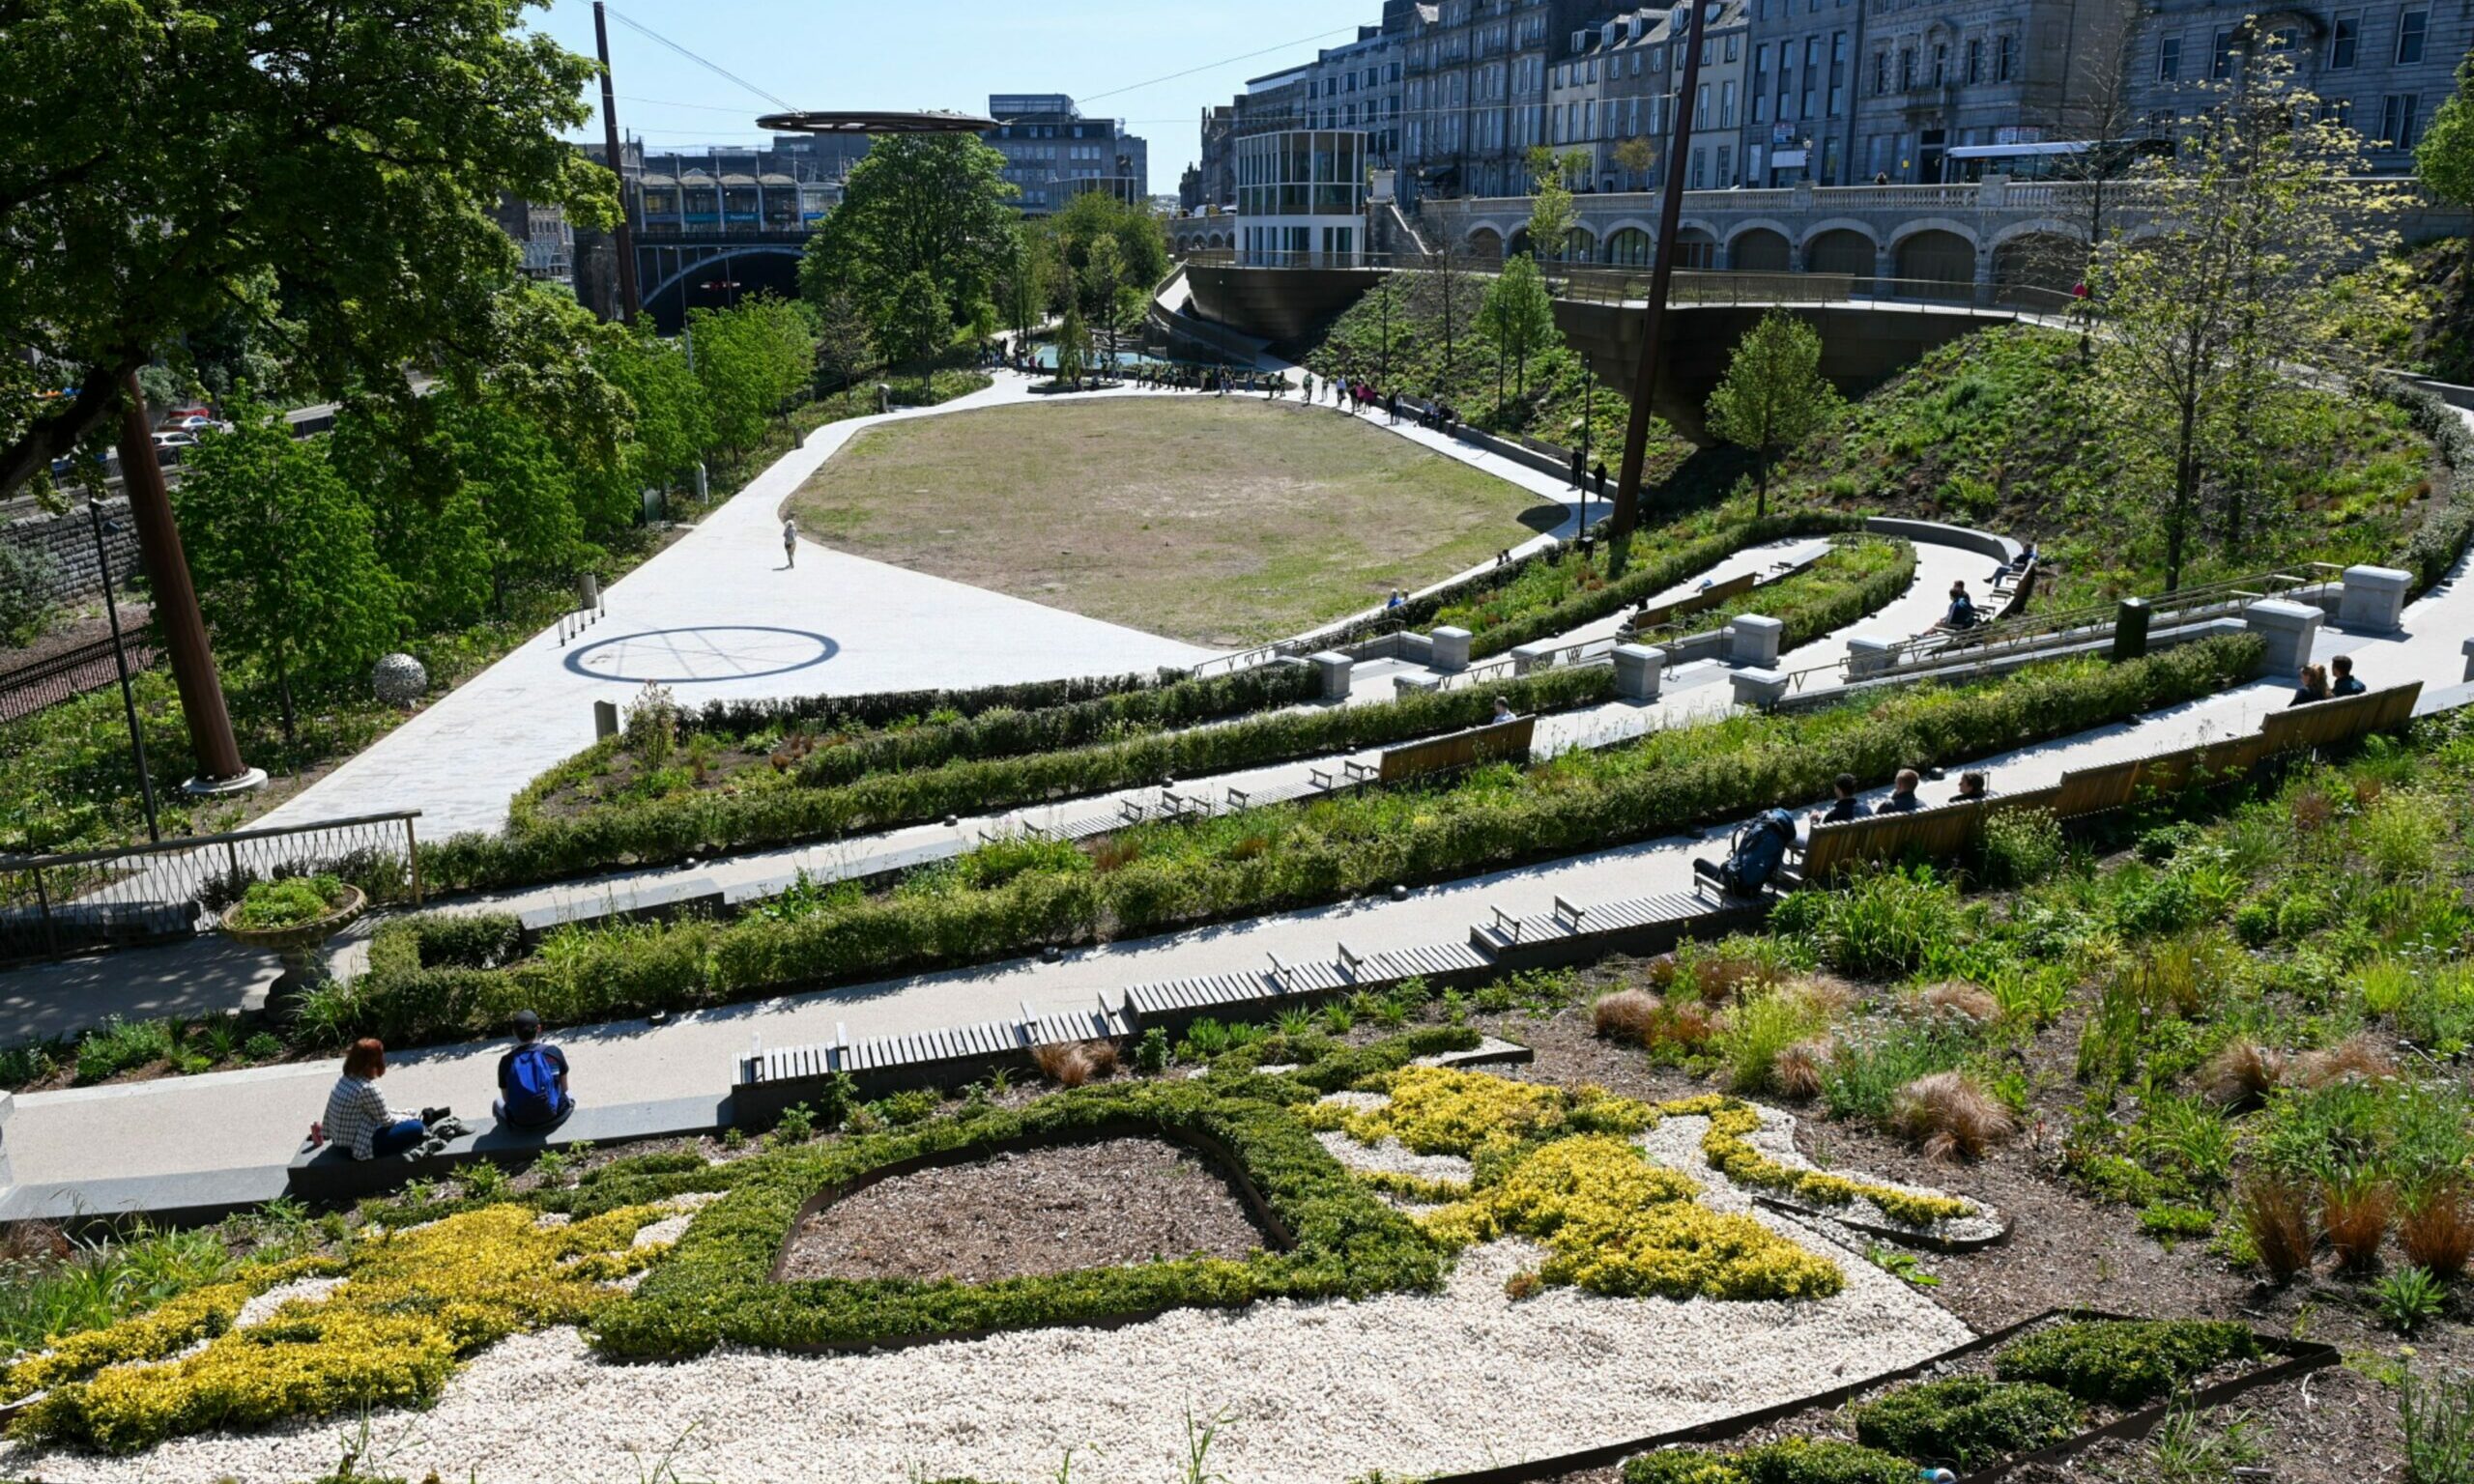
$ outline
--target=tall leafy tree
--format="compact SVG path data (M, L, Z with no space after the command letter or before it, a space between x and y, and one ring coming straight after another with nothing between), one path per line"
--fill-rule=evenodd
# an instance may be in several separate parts
M310 0L16 0L0 8L0 91L13 118L0 136L0 343L31 352L77 395L43 403L0 397L0 493L16 488L113 414L123 375L148 363L155 352L241 312L280 332L281 357L305 385L336 392L357 382L396 381L425 352L475 329L517 267L517 248L488 214L501 193L564 205L583 221L606 221L615 210L614 182L559 137L589 117L581 100L593 66L522 27L525 0L395 0L384 6ZM268 271L281 274L279 316L261 292Z
M954 323L950 307L933 277L923 271L912 273L896 294L887 330L888 342L903 357L915 359L920 372L923 403L933 400L933 376L936 357L952 341Z
M1168 272L1169 257L1164 223L1146 203L1129 203L1104 191L1086 191L1073 197L1064 208L1048 220L1047 229L1063 263L1080 272L1090 268L1091 256L1104 243L1114 243L1117 276L1121 283L1148 287L1159 283Z
M1000 324L1026 338L1045 318L1055 272L1054 241L1029 222L1017 221L1009 228L996 271L995 303Z
M2423 180L2443 199L2460 205L2474 204L2474 56L2470 56L2460 65L2457 90L2440 104L2416 151L2417 170Z
M600 356L602 375L626 395L632 412L631 435L622 450L626 483L631 491L666 487L698 463L713 437L704 394L678 342L654 335L647 324L604 348Z
M848 293L867 310L881 341L889 343L913 273L924 273L935 286L953 324L969 322L974 306L991 298L1008 251L1015 217L1006 204L1017 192L1001 176L1005 157L972 135L898 135L880 140L850 169L843 201L809 240L800 268L801 292L815 304L836 292Z
M690 311L687 329L694 344L695 371L718 444L742 456L762 441L764 419L777 414L811 382L815 361L814 324L805 305L759 294L729 309Z
M1558 344L1560 338L1553 315L1553 302L1543 276L1531 254L1512 257L1487 287L1480 307L1480 325L1496 346L1499 357L1511 357L1517 368L1515 393L1526 394L1526 367L1529 359ZM1498 411L1502 403L1499 362L1498 377Z
M1091 243L1084 268L1079 276L1086 314L1098 325L1109 364L1114 365L1118 330L1123 318L1123 300L1128 291L1124 254L1113 237L1102 237Z
M2347 126L2318 117L2316 100L2292 87L2272 54L2253 48L2219 105L2201 116L2196 136L2177 167L2152 175L2154 217L2165 229L2136 237L2118 231L2094 255L2089 277L2104 328L2095 338L2093 390L2108 424L2123 433L2138 504L2162 547L2167 591L2177 588L2203 528L2211 490L2242 491L2222 477L2244 462L2248 443L2270 430L2295 373L2331 364L2343 342L2332 332L2335 280L2342 270L2389 242L2399 195L2389 186L2359 182L2362 141ZM2223 525L2232 546L2248 522L2237 508Z
M202 606L224 648L258 662L275 685L287 744L297 733L296 686L353 677L393 641L401 626L396 582L377 557L370 509L330 464L322 440L296 440L283 417L254 400L245 385L236 387L227 408L232 431L209 435L185 459L174 500Z
M1756 454L1756 519L1765 515L1773 458L1829 422L1841 407L1841 397L1818 370L1822 347L1819 335L1795 315L1773 308L1736 346L1724 378L1708 399L1707 414L1712 432Z
M838 291L828 296L817 309L816 371L819 393L827 393L847 387L877 360L873 327L850 295Z

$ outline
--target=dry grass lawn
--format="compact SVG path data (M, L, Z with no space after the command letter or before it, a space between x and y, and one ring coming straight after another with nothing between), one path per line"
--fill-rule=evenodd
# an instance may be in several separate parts
M808 537L846 551L1184 641L1231 647L1270 642L1451 575L1560 522L1563 507L1368 424L1323 409L1198 396L1124 398L974 411L894 423L865 432L833 457L785 505Z

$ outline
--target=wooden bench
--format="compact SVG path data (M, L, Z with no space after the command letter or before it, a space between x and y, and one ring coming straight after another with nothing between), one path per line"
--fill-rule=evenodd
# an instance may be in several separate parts
M1760 582L1758 573L1746 572L1686 596L1654 607L1644 605L1620 626L1619 637L1625 638L1659 628L1679 618L1706 611L1754 588Z
M1462 770L1495 761L1526 762L1531 753L1536 724L1535 717L1521 717L1383 751L1377 778L1385 784Z

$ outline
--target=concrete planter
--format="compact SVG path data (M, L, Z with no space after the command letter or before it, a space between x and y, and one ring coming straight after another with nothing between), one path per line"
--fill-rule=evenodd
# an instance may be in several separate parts
M346 885L343 902L326 915L310 922L284 928L246 928L233 921L240 905L228 909L218 921L218 929L238 944L277 954L286 971L269 992L268 1009L280 1019L289 1020L297 1011L301 998L327 977L319 955L327 942L365 913L368 899L359 888Z

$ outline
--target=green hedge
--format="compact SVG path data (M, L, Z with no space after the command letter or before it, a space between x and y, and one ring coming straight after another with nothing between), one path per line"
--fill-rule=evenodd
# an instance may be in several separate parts
M593 1325L591 1342L605 1355L628 1359L687 1357L725 1343L791 1350L874 1344L920 1336L1088 1322L1185 1306L1235 1306L1272 1298L1322 1298L1439 1289L1448 1266L1445 1252L1346 1171L1287 1108L1314 1096L1300 1084L1260 1076L1092 1087L1052 1095L1018 1110L992 1109L917 1127L770 1153L732 1166L728 1194L701 1211L678 1244L633 1294L607 1308ZM883 1165L922 1156L987 1149L1015 1140L1066 1142L1103 1136L1128 1124L1203 1137L1225 1149L1297 1244L1239 1260L1187 1258L972 1284L889 1280L770 1281L770 1273L805 1201Z
M2100 1321L2062 1325L2039 1330L2004 1347L1996 1359L1996 1373L2004 1381L2042 1383L2091 1404L2132 1409L2156 1401L2217 1366L2258 1357L2261 1349L2252 1329L2236 1321Z
M1713 533L1653 552L1645 550L1658 532L1641 532L1632 541L1636 558L1622 577L1556 603L1511 614L1474 635L1472 656L1486 656L1557 636L1647 599L1688 579L1746 548L1792 537L1861 530L1864 518L1833 511L1808 510L1779 514L1722 528Z
M2448 471L2442 503L2412 535L2399 560L2414 576L2417 592L2429 588L2443 578L2474 539L2474 439L2454 408L2428 390L2391 381L2381 388L2407 411L2416 430L2431 440Z
M997 709L1028 710L1075 703L1182 682L1184 676L1172 671L1153 675L1128 674L1002 684L983 687L764 699L715 700L693 713L683 729L722 737L743 737L781 728L813 730L871 730L949 710L967 718Z
M1482 724L1500 695L1523 712L1552 712L1604 701L1614 693L1611 669L1552 670L1482 689L1412 695L1389 702L1289 711L1090 747L953 762L913 772L879 772L840 787L767 787L737 794L715 792L605 807L584 814L493 835L467 833L423 849L423 870L434 890L475 890L527 884L627 866L647 866L731 851L888 829L943 817L1081 796L1391 743Z
M1691 1448L1663 1450L1627 1459L1623 1468L1623 1484L1916 1484L1918 1470L1905 1459L1865 1446L1832 1440L1790 1438L1726 1455Z
M1386 790L1244 812L1235 817L1143 827L1148 852L1114 870L1030 870L992 887L959 882L786 916L644 926L574 937L557 956L505 968L373 973L312 996L317 1024L326 1036L378 1034L392 1042L479 1034L527 1003L555 1023L588 1022L1018 956L1044 946L1146 934L1215 920L1340 900L1395 883L1437 881L1629 842L1825 796L1837 772L1884 783L1899 769L1981 757L2213 693L2249 678L2258 665L2257 638L2227 636L2114 666L2076 660L1959 690L1913 687L1841 709L1665 731L1603 754L1571 755L1532 775L1489 768L1429 791Z
M1018 756L1092 746L1131 731L1190 728L1207 722L1312 701L1318 696L1319 676L1310 665L1273 663L1223 675L1117 693L1105 698L1033 709L994 708L952 722L877 732L842 745L826 744L800 761L794 773L799 784L817 788L848 784L873 774L929 769L956 761Z
M1853 1410L1858 1441L1915 1460L1970 1472L2016 1453L2029 1451L2069 1438L2085 1424L2085 1410L2069 1394L2039 1383L2001 1383L1975 1375L1898 1386Z

